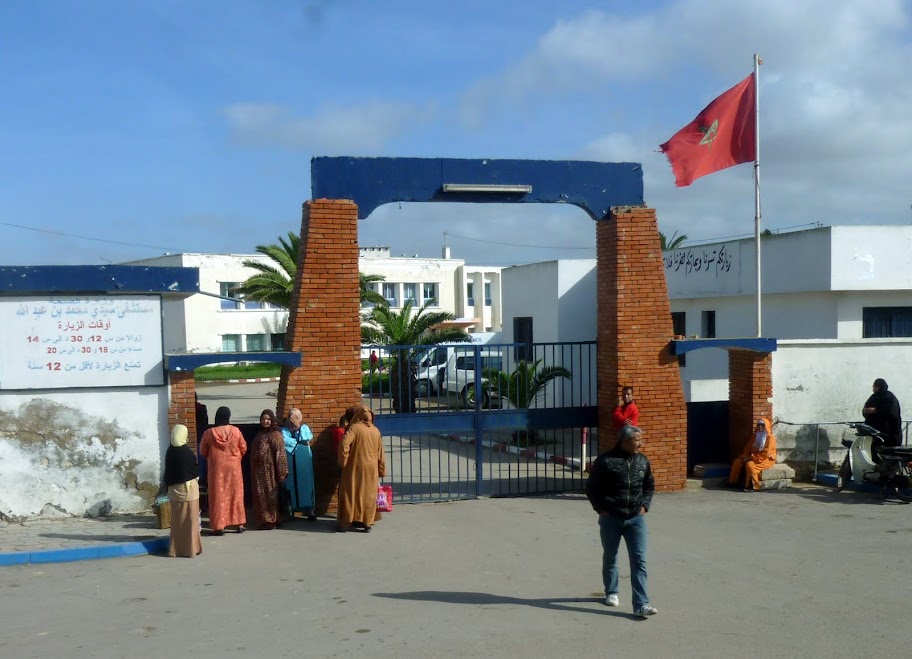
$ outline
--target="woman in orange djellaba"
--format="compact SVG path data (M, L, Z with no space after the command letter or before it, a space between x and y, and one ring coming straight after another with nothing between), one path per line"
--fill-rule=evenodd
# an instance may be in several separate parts
M352 416L346 432L338 448L338 463L342 470L339 487L337 527L336 532L344 532L353 527L369 532L375 521L381 517L377 509L377 499L379 479L385 476L385 459L380 431L373 424L373 414L366 406L356 406L352 411Z
M247 450L247 445L239 429L229 423L231 411L228 407L219 407L215 416L215 425L203 434L200 446L200 454L207 460L208 476L209 525L214 535L223 535L225 527L236 526L238 534L245 531L246 516L244 504L244 490L241 461Z
M741 471L745 471L744 492L761 491L761 472L776 465L777 461L776 437L772 434L769 419L761 418L756 420L755 432L743 450L741 455L732 462L729 484L734 487L739 487L741 483Z

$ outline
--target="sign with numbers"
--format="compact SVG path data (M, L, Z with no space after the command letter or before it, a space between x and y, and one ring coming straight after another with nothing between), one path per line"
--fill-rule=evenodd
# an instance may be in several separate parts
M0 389L44 389L164 385L161 301L159 296L124 296L0 297L0 323L3 339L0 343Z

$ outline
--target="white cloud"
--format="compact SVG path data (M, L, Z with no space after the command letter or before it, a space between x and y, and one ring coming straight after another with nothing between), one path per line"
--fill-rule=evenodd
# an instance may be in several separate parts
M427 120L428 111L403 103L372 102L360 107L336 107L327 109L320 114L297 118L287 107L265 103L238 103L225 108L224 115L235 137L243 143L258 146L279 146L295 149L305 149L327 155L350 153L366 154L379 152L391 140L407 130L414 124Z

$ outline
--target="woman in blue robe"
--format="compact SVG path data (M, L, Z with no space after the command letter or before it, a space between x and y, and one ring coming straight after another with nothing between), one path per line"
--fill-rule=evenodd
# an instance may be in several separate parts
M312 431L303 421L303 416L300 410L293 407L289 412L286 426L282 430L288 463L289 473L284 483L291 495L292 507L295 512L304 512L308 520L313 521L317 519L315 512L315 500L314 477L311 445L313 437Z

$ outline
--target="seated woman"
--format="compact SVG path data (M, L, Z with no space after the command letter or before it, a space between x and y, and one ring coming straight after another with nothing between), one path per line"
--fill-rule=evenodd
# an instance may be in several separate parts
M761 490L760 481L761 472L776 465L776 439L772 433L769 420L762 418L757 420L753 438L745 447L741 455L732 462L729 484L735 487L739 486L739 478L743 469L745 473L744 491L757 491Z

